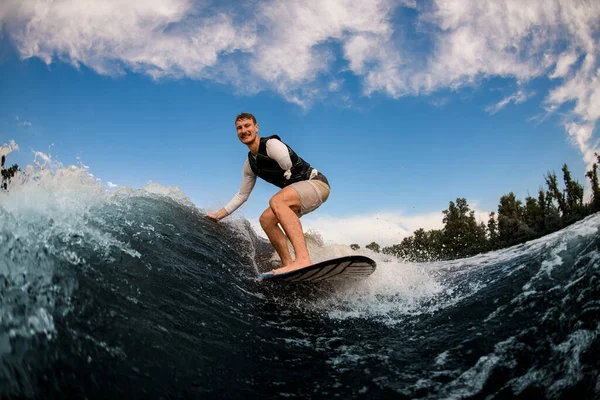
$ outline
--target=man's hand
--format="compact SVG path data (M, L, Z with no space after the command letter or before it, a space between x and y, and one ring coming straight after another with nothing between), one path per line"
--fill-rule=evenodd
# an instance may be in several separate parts
M223 208L220 209L220 210L215 213L207 213L205 216L205 218L209 219L215 222L217 222L222 219L228 215L227 211Z
M205 215L205 219L206 218L215 222L218 222L219 220L219 219L216 214L217 213L209 213Z
M286 170L284 173L284 177L287 181L288 180L291 178L291 170Z

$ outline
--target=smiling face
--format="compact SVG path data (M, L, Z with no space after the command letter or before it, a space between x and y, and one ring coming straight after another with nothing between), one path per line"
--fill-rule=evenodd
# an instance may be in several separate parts
M235 121L238 138L241 142L249 146L253 144L257 140L258 136L257 134L259 129L258 124L253 121L253 119L247 118L239 119Z

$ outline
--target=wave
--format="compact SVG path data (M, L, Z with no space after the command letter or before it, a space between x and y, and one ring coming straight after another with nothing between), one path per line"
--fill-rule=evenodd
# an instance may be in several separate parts
M595 215L551 235L511 248L451 262L410 263L366 250L379 264L376 271L368 280L314 284L282 284L258 278L277 261L271 246L242 218L215 225L178 188L152 183L140 189L123 188L108 190L82 167L63 167L42 156L13 179L9 192L0 192L0 397L124 397L325 397L465 398L593 398L598 396L600 330L599 215ZM306 240L314 261L356 253L347 246L326 244L315 233Z

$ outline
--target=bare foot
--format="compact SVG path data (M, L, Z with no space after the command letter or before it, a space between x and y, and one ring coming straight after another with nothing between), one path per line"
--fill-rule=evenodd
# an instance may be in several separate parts
M276 274L280 274L290 272L308 266L312 264L312 262L310 259L300 260L296 259L295 261L288 265L284 267L272 270L270 273Z

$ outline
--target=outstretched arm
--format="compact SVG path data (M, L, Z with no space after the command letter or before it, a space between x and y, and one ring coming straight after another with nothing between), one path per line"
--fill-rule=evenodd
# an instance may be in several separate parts
M239 191L227 205L215 213L210 213L206 215L206 217L215 221L218 221L237 210L248 198L256 183L256 176L253 172L247 159L244 165L242 183Z

